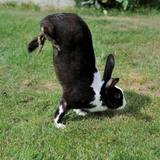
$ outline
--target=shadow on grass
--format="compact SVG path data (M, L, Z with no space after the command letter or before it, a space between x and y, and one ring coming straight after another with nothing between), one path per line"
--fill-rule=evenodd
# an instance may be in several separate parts
M134 92L130 91L126 91L125 94L125 96L127 103L125 110L120 111L112 110L108 110L103 112L89 113L85 117L76 115L77 114L73 111L71 111L67 114L65 116L62 121L63 121L64 124L67 121L80 121L84 119L102 119L107 118L105 117L111 118L115 116L123 115L128 116L132 116L136 118L136 119L140 119L144 120L148 122L152 121L152 117L149 115L141 112L141 108L142 109L148 108L151 103L151 101L150 97L142 94L138 94Z
M143 119L141 120L151 121L152 119L152 117L147 114L141 112L142 109L144 109L144 110L149 107L151 103L151 99L150 97L143 94L138 94L134 92L130 91L126 91L128 92L125 92L127 103L126 112L124 114L129 116L133 116L137 119Z

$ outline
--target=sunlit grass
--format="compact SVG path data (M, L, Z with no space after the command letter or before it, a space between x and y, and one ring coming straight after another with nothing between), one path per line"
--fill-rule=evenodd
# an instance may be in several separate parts
M99 113L92 113L83 118L77 115L72 111L68 112L63 119L63 123L68 127L64 130L60 130L56 129L53 123L53 116L59 102L61 95L61 88L55 74L52 62L52 45L47 41L41 53L38 57L34 57L35 53L28 55L26 49L28 44L35 36L39 34L39 24L42 18L52 12L50 11L40 11L32 12L24 11L13 8L7 9L1 6L0 13L0 85L0 159L89 159L135 159L141 160L156 159L160 159L159 145L160 123L159 113L160 101L160 31L159 27L160 23L160 17L156 14L151 17L142 15L134 16L129 14L117 17L111 17L105 16L96 17L96 14L91 15L89 10L88 16L81 10L75 10L86 22L91 30L92 34L97 67L103 76L104 65L106 61L107 55L111 53L115 56L116 64L115 68L113 72L113 77L120 77L119 86L123 88L127 102L127 108L121 112L116 112L110 111Z

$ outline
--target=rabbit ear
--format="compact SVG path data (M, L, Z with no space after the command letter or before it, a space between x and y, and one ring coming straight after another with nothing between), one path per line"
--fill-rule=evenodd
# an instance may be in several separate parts
M118 84L119 78L111 78L106 84L106 88L108 91L108 89L113 87L117 82Z
M108 82L111 77L115 62L114 57L111 53L110 55L108 55L106 64L104 73L103 80L106 82Z

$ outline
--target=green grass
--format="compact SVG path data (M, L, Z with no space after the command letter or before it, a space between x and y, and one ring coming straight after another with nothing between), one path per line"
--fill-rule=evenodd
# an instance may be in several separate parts
M120 78L119 86L124 90L127 102L127 111L119 112L108 111L100 113L93 113L89 114L85 117L81 117L77 115L72 111L65 115L63 122L68 127L64 130L56 129L53 123L53 116L59 102L61 95L61 88L55 74L52 62L52 45L47 41L41 53L38 57L34 56L36 52L28 56L26 49L28 44L35 36L39 34L39 24L42 18L52 12L48 11L23 11L16 8L10 8L0 7L0 93L0 159L48 159L74 159L115 160L119 159L130 160L156 160L160 159L160 115L160 49L160 18L159 14L145 15L132 15L127 13L127 16L123 15L116 17L101 16L97 17L95 13L86 15L82 10L69 10L66 12L77 12L86 22L91 30L96 58L96 64L102 75L107 55L111 53L115 55L116 65L112 76Z

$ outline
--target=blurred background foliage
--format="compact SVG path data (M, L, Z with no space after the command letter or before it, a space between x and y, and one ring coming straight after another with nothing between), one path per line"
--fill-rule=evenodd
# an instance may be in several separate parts
M96 9L100 9L111 8L127 10L128 9L136 10L142 8L151 8L160 9L160 0L75 0L77 8L78 7L84 6L87 7L91 7Z
M123 11L127 10L132 11L142 11L147 10L147 11L151 9L158 11L160 10L160 0L74 0L76 5L76 8L90 8L94 9L98 11L99 10L104 10L111 11L115 9L115 10L119 11L119 10ZM23 2L18 5L19 4L15 1L8 1L4 3L1 3L0 1L0 8L1 6L10 7L15 7L21 9L29 9L35 11L37 11L41 9L40 6L37 5L30 1L29 3L25 3ZM46 9L47 10L53 10L53 8L55 7L51 6Z

